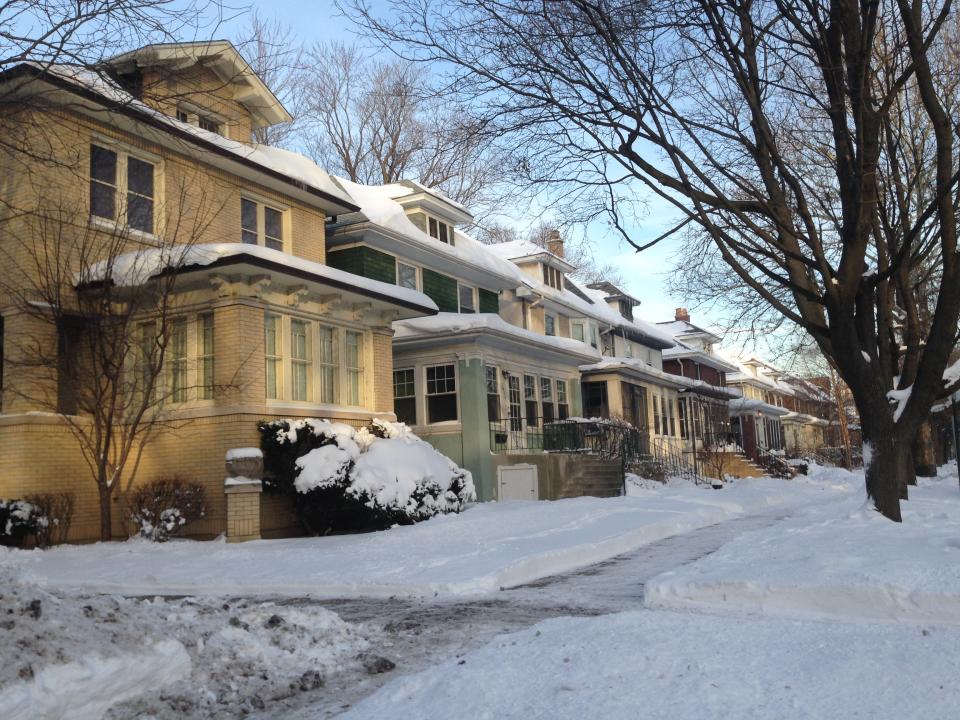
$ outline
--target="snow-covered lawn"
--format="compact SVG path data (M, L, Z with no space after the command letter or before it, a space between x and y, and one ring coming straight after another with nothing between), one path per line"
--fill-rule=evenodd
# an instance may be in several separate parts
M710 556L657 577L645 586L648 607L805 618L848 618L960 626L960 495L955 464L942 468L938 479L920 479L918 487L910 488L910 500L902 503L903 524L886 521L855 496L835 504L812 507L774 526L742 535Z
M341 717L350 718L402 717L409 720L451 718L580 720L584 718L673 720L732 719L780 720L842 718L894 719L955 717L960 703L960 630L757 619L743 620L683 613L642 611L589 618L551 619L519 633L502 636L487 646L417 674L397 678Z
M467 595L488 593L598 562L663 538L748 513L837 500L853 493L860 480L841 471L824 472L814 478L786 481L763 479L738 481L720 491L678 483L650 490L634 489L629 497L605 499L586 497L554 502L484 503L457 515L446 515L415 525L366 534L251 542L239 545L214 542L178 541L159 545L138 541L57 548L41 552L7 552L0 555L0 565L16 563L19 574L53 589L133 595L278 596L340 597L374 595Z

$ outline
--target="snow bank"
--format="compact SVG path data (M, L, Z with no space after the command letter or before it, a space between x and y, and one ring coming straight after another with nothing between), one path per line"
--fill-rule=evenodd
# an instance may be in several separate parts
M931 482L921 479L919 487L911 488L911 499L903 504L903 524L892 523L873 511L862 495L831 506L818 507L769 528L742 535L719 551L696 562L657 577L646 585L646 602L649 607L691 609L802 618L852 618L866 620L960 626L960 494L954 465L952 471Z
M591 717L607 720L698 720L702 718L804 720L827 718L864 718L885 719L955 717L960 695L958 686L960 631L938 629L922 633L918 629L791 621L743 620L663 612L642 611L589 618L557 618L515 634L501 636L483 647L416 674L398 677L342 715L344 719L392 717L416 718L470 718L578 720Z
M852 492L845 482L757 480L738 481L719 491L679 484L639 492L638 496L606 499L587 497L551 502L484 503L457 515L443 515L421 523L368 534L248 542L237 546L223 542L177 541L161 545L132 542L56 548L45 552L21 552L24 573L53 587L133 594L303 596L313 597L464 595L489 593L602 561L645 544L751 512L835 500Z
M133 698L145 692L165 686L190 674L191 659L181 642L167 640L147 644L141 652L103 656L97 652L67 663L50 665L35 673L32 679L0 689L0 705L6 717L32 718L36 720L67 718L74 720L99 720L110 707Z

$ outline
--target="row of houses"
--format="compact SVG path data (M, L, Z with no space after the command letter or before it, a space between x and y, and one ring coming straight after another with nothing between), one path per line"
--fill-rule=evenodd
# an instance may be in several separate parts
M755 358L731 357L717 350L721 337L692 323L682 308L672 320L652 324L634 314L639 302L612 283L578 283L558 232L543 245L522 241L483 246L463 230L474 222L469 209L411 180L370 188L333 177L304 156L251 142L252 132L291 118L229 42L150 45L116 58L106 66L112 81L70 68L19 65L0 76L5 94L25 101L4 104L5 121L20 137L0 147L0 246L5 258L0 274L4 289L31 283L38 269L26 253L67 233L123 237L125 251L113 265L136 262L182 233L191 250L177 259L176 314L169 353L169 430L150 444L137 468L137 478L193 477L209 488L209 512L194 534L215 535L227 528L227 501L222 492L224 452L257 443L256 422L273 418L324 417L358 426L392 414L473 474L480 500L616 492L621 478L603 462L558 439L561 428L600 418L627 424L640 442L639 455L696 464L698 448L731 446L750 461L829 445L829 396L814 383L788 377ZM69 490L77 495L74 539L97 537L99 512L90 475L63 419L75 412L68 387L78 372L67 335L83 329L43 328L7 293L2 305L3 382L0 445L7 471L0 480L0 497L23 497L40 491ZM259 528L264 535L289 533L295 522L281 498L262 497ZM30 369L29 355L46 343L59 358L53 373ZM169 258L160 252L142 277L169 272ZM43 234L52 214L64 223L56 233ZM122 513L115 513L116 535L124 534Z

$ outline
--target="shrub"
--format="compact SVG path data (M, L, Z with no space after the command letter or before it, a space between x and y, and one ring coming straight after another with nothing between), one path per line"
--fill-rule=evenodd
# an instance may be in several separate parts
M300 522L306 531L314 534L345 530L385 528L395 524L408 524L447 512L459 512L475 495L471 475L414 435L404 424L375 420L370 426L357 430L347 425L321 420L285 420L260 423L267 489L291 496Z
M40 494L28 496L26 500L37 509L39 515L37 525L34 532L37 545L44 548L52 545L66 542L72 522L75 502L75 497L73 493L61 492Z
M140 536L158 542L163 542L175 535L188 523L203 518L205 514L205 492L201 485L176 478L155 480L139 487L132 495L130 501L130 517L136 532Z
M35 535L38 527L45 521L39 514L35 506L24 500L14 500L6 501L0 500L0 545L15 547L21 547L27 536Z

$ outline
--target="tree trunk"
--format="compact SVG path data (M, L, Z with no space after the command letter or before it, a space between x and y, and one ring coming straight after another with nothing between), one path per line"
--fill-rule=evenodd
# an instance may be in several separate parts
M915 475L922 477L935 477L937 473L933 428L930 421L926 420L920 426L914 438L913 448ZM914 485L916 481L914 477Z
M883 433L877 437L866 439L870 448L870 459L865 469L867 493L874 503L876 509L887 518L896 522L902 521L899 501L902 487L906 486L907 471L911 463L910 444L890 433Z
M100 537L101 541L108 541L112 540L112 508L111 504L112 494L112 488L105 482L98 483L100 511Z

